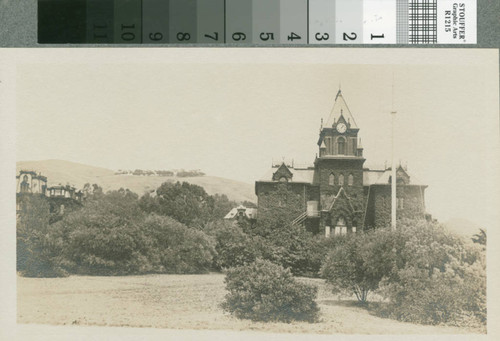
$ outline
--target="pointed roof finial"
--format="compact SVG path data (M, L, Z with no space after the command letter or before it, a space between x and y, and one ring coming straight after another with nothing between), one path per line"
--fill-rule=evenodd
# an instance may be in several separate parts
M335 100L336 102L339 96L340 94L341 96L341 90L339 89L336 95Z

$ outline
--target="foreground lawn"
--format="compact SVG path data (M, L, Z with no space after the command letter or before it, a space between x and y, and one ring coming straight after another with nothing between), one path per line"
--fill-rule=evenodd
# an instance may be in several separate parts
M258 323L237 319L223 312L219 307L225 294L223 274L210 274L206 275L157 275L114 277L73 276L66 278L43 279L17 277L17 319L19 323L145 327L161 328L190 329L256 330L269 332L314 333L383 334L449 334L470 333L474 331L463 328L436 326L426 326L385 319L373 315L350 300L339 300L337 296L332 294L321 279L300 279L315 284L319 287L318 303L321 310L321 322L313 324L302 322L290 323Z

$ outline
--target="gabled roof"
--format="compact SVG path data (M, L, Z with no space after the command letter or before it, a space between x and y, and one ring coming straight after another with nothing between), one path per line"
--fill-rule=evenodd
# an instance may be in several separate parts
M384 170L363 170L363 182L364 186L375 185L388 185L390 184L389 180L392 174L391 167ZM402 171L406 173L410 180L409 185L427 186L422 182L412 175L406 170L400 166L396 169Z
M325 127L332 127L335 122L339 120L342 115L345 120L350 123L350 128L358 128L356 124L355 120L351 113L343 96L340 89L339 90L335 98L334 104L327 121Z
M275 173L273 173L273 180L280 180L280 178L284 177L289 181L293 178L293 174L290 170L288 166L283 162L277 169Z
M313 184L314 170L313 168L299 168L287 167L290 172L292 176L288 181L291 183L308 183ZM278 168L274 167L268 170L258 181L263 182L278 182L275 180L273 180L273 176L276 172Z
M338 192L336 196L334 197L332 202L329 208L328 207L328 211L331 211L337 200L338 199L342 196L341 195L342 193L344 198L345 197L348 202L350 207L353 212L355 211L350 199L350 198L345 191L344 187L341 187Z

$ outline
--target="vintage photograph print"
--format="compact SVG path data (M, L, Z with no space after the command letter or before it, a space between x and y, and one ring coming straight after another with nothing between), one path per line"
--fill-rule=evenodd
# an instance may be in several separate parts
M51 49L11 52L11 71L15 80L15 218L16 322L24 327L60 326L70 333L81 331L82 327L114 327L154 329L301 334L445 334L487 335L487 256L499 222L499 121L498 50L449 49L310 49L74 49Z

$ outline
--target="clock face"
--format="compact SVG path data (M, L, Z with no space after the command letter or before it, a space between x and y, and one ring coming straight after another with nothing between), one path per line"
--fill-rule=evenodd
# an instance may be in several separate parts
M345 132L347 128L345 124L343 123L339 123L336 128L339 133L343 133Z

